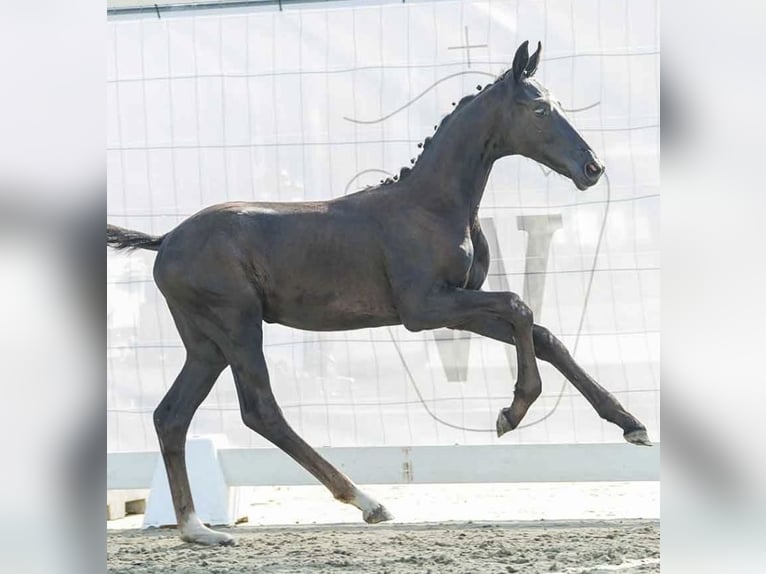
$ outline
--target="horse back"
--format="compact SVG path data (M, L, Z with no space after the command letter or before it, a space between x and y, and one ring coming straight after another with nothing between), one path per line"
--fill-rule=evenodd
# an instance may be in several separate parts
M255 299L262 308L264 320L310 330L341 330L399 323L387 278L377 222L367 211L334 202L311 202L307 203L228 203L206 209L181 224L166 237L155 264L155 279L165 295L195 299L198 303L248 305Z

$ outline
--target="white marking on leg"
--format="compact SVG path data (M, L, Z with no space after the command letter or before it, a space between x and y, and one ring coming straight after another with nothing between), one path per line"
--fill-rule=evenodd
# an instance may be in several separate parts
M377 507L381 505L376 501L367 495L361 490L357 489L351 503L352 504L364 512L371 512Z
M181 537L184 541L208 545L233 545L234 541L233 537L225 533L215 531L206 527L195 513L191 513L180 527Z
M357 488L350 503L363 511L363 519L370 524L390 520L394 517L381 504Z

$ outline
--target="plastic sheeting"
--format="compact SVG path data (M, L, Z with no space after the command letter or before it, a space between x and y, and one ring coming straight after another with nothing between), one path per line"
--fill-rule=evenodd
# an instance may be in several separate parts
M510 289L531 299L537 318L576 351L576 359L648 426L653 439L659 439L659 37L657 4L652 1L609 2L445 1L379 4L309 3L280 11L273 7L111 20L108 31L108 221L159 235L205 206L229 200L312 200L336 197L374 183L408 164L421 142L458 99L507 69L521 40L543 41L543 58L537 77L557 95L574 123L607 166L610 180L582 193L564 179L521 157L504 158L495 165L479 212L493 248L488 290ZM502 344L470 334L445 331L410 333L401 327L320 334L267 325L265 351L275 392L290 423L315 446L605 442L621 441L619 428L602 422L585 400L550 366L542 365L544 393L524 420L531 425L497 439L492 431L499 408L510 404L515 376L514 352ZM185 353L164 302L151 277L154 253L110 254L108 261L108 450L156 450L151 413L181 368ZM267 444L241 423L232 377L227 369L194 418L193 434L224 433L233 447ZM598 255L595 250L608 204L608 214ZM586 290L592 275L592 286L581 328Z

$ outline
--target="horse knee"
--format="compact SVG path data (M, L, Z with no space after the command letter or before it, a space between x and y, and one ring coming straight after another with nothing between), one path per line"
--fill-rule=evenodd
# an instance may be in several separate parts
M520 296L514 293L509 293L509 295L507 303L511 310L514 326L522 328L531 328L534 323L534 319L532 309L522 300Z

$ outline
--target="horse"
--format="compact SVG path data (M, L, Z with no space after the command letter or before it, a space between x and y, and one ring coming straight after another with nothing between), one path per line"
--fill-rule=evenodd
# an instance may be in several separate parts
M263 351L263 323L277 323L302 330L331 331L401 325L411 331L447 328L471 332L516 346L518 369L511 406L501 409L495 425L498 437L516 428L542 390L536 359L549 362L585 396L600 417L622 428L625 441L650 446L646 428L576 363L564 345L547 328L534 323L532 311L516 293L480 291L488 272L490 253L477 213L493 163L516 153L536 161L570 179L581 192L598 183L605 166L564 115L560 104L534 76L540 62L541 42L530 57L527 40L518 47L511 67L477 93L464 97L442 121L414 164L379 184L332 200L307 202L226 202L201 210L163 236L153 236L107 224L107 245L117 249L143 249L157 251L152 275L167 304L186 350L185 364L153 416L182 540L209 545L233 545L232 536L206 528L195 513L185 462L185 440L190 421L225 367L231 366L243 423L285 452L327 487L336 499L359 508L367 524L392 519L390 512L322 457L290 427L274 397Z

